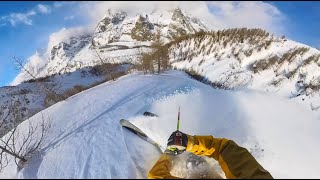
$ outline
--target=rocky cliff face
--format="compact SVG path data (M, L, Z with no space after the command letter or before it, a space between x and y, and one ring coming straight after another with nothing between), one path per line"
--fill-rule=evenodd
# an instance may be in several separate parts
M47 72L49 75L59 73L64 73L60 67L66 67L69 65L68 62L74 58L77 52L81 51L83 48L91 43L91 38L90 34L85 36L77 37L71 37L69 41L70 42L61 42L57 45L55 46L51 49L50 58L47 65Z
M138 15L133 17L129 17L126 12L109 10L106 16L99 22L94 35L94 46L102 47L110 43L120 41L153 41L157 32L160 30L161 36L164 40L169 41L176 37L190 33L203 30L209 30L199 19L186 15L181 9L177 8L170 11L158 11L156 10L149 14L145 13L138 13Z

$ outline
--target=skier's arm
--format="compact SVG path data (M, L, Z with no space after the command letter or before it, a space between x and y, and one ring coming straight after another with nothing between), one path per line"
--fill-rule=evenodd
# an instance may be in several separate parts
M175 177L170 174L171 164L171 159L167 154L163 154L155 164L151 170L149 171L148 176L149 179L174 179L179 177Z
M269 172L264 169L248 151L248 150L244 148L237 145L234 141L223 138L215 138L212 136L192 136L188 135L188 144L186 150L200 156L203 155L216 159L219 163L227 178L264 178L271 179L273 178Z

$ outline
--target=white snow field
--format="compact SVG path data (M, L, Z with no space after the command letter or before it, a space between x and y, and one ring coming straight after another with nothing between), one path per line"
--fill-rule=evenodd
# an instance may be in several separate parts
M152 138L164 146L168 137L176 128L178 106L181 106L181 123L180 130L186 133L194 135L209 135L228 138L245 147L257 158L258 162L272 174L274 178L319 178L320 147L319 138L320 120L310 109L286 98L259 92L243 89L232 91L218 90L189 78L186 74L179 71L170 71L159 75L144 75L140 72L124 76L113 82L108 82L82 92L50 107L42 112L45 117L51 117L52 125L42 150L34 154L22 170L18 171L13 161L0 173L1 178L146 178L148 172L161 155L156 148L120 126L119 119L124 118L130 120ZM172 174L187 178L193 177L191 170L199 172L207 167L209 172L214 171L223 176L215 160L206 158L208 163L200 164L198 169L192 168L190 163L184 161L188 155L184 152L176 162ZM149 118L142 116L144 111L150 111L158 114L160 118ZM30 122L41 123L41 112L31 117ZM29 124L25 121L17 127L25 131Z

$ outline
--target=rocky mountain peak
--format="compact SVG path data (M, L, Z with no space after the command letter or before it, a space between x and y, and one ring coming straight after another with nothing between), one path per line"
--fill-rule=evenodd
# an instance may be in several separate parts
M127 13L119 10L116 10L108 9L106 16L100 21L96 29L96 33L99 33L104 32L110 30L110 26L113 26L118 24L124 20L127 16Z
M73 35L47 49L48 54L41 56L36 56L36 58L41 59L46 63L35 65L35 63L30 63L37 72L35 72L35 77L41 77L59 73L64 73L77 70L78 68L95 65L101 63L96 53L98 52L101 57L106 58L110 56L124 56L127 58L117 58L117 61L131 61L130 63L136 59L130 56L136 56L137 46L149 46L151 42L155 40L156 35L160 30L160 36L166 43L179 36L203 30L208 30L208 28L202 24L200 20L184 12L179 8L175 8L171 10L165 10L157 9L149 13L138 11L134 15L130 15L125 11L113 9L108 9L105 15L97 25L93 33L77 35ZM18 79L29 80L29 76L22 73L18 77ZM122 49L121 53L120 53L114 51L120 49ZM93 49L99 50L97 52Z
M159 30L161 31L161 37L170 40L181 35L207 29L201 22L199 19L190 16L185 14L180 8L176 8L168 11L162 10L157 9L152 11L152 13L146 13L138 12L136 16L128 16L124 11L118 11L108 10L108 14L100 21L96 29L94 37L94 41L95 45L100 47L105 46L109 43L120 41L153 41L155 33Z

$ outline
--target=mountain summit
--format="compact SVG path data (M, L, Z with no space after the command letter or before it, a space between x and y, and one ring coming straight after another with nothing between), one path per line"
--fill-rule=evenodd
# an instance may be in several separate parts
M42 77L60 73L64 73L71 72L83 67L98 65L102 63L98 56L107 61L116 62L125 62L134 63L139 47L148 47L159 31L162 38L166 43L180 36L197 32L209 30L200 20L189 15L179 8L170 10L155 10L150 13L137 12L135 16L130 16L124 11L109 9L103 19L97 25L93 33L80 33L80 35L75 34L51 47L49 45L45 54L38 53L31 57L26 65L36 77ZM32 78L25 73L21 72L16 78L12 84L15 85ZM31 63L35 59L42 63ZM111 60L107 58L116 58L116 60Z
M126 12L120 11L114 11L109 9L106 16L99 22L95 30L93 44L100 47L106 46L108 44L113 42L126 41L154 41L157 31L160 31L161 37L168 41L180 36L201 31L209 30L199 19L192 17L188 15L179 8L177 8L169 11L164 11L154 10L151 14L143 13L139 13L135 16L129 17Z

